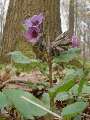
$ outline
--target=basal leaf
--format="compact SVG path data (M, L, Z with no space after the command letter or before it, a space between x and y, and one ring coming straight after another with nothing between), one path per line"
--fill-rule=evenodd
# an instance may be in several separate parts
M71 99L71 96L66 92L61 93L57 94L55 100L64 101Z
M48 93L44 93L41 98L41 100L46 106L47 104L48 109L50 109L50 98Z
M6 95L1 92L0 93L0 109L1 109L9 105L9 103L7 97L5 96Z
M79 114L85 110L85 108L89 105L85 102L75 102L75 103L68 105L64 108L63 108L62 112L62 116L67 117L73 117L77 115L78 114Z
M90 85L84 85L82 90L82 94L85 94L90 95Z
M83 70L81 69L66 69L66 73L64 77L64 81L72 80L81 79L81 78L83 74Z
M80 52L80 49L78 48L72 48L67 51L63 52L58 56L56 56L53 61L53 62L58 63L65 62L66 63L72 60L77 57Z
M69 80L71 81L66 82L61 85L56 86L52 88L51 88L49 93L50 97L54 98L54 96L55 98L57 94L61 92L66 92L75 85L75 81L73 80Z
M24 118L29 119L34 117L35 116L39 116L40 117L46 114L48 112L45 112L45 111L41 109L29 102L23 99L22 100L22 96L23 96L29 99L37 104L42 105L44 107L48 108L48 106L46 105L38 99L36 98L31 94L22 90L16 89L9 89L5 91L5 93L10 101L12 102L12 106L13 104L17 110L18 111L22 114L20 115L23 115Z
M23 55L23 53L19 51L13 51L15 52L11 52L7 55L11 56L11 59L16 63L24 64L28 64L32 62L30 60L27 56Z

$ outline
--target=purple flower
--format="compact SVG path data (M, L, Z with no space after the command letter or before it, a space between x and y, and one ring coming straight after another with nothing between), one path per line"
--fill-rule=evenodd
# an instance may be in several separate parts
M40 30L38 27L33 26L29 28L24 34L24 35L28 42L35 43L39 40L40 36L39 34Z
M78 47L78 41L79 43L77 36L74 34L72 37L72 46L73 48Z
M32 21L33 26L37 26L41 24L44 18L42 13L38 14L40 15L34 15L31 19L31 23Z
M40 15L34 15L30 20L30 18L25 20L24 23L27 28L30 27L34 26L38 26L42 23L44 18L42 13L38 14Z
M25 37L28 41L29 42L34 43L38 42L38 41L40 37L40 31L41 33L40 28L40 26L43 21L44 17L43 18L43 14L40 13L39 15L35 15L31 18L27 19L24 21L25 31L24 35Z
M27 29L33 26L33 25L30 18L28 20L27 18L24 22L24 24L27 28Z

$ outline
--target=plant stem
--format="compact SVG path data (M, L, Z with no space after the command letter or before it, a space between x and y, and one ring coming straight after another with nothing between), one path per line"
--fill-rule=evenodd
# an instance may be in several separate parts
M53 85L52 74L52 60L50 56L49 57L48 61L49 71L49 79L50 87L54 86Z
M86 57L85 54L85 42L84 40L83 47L83 72L85 68ZM86 36L84 33L84 39L85 41L85 36Z
M54 86L53 85L52 74L52 61L51 48L51 42L49 38L49 35L48 37L48 44L47 49L48 57L48 61L49 73L49 79L50 87Z

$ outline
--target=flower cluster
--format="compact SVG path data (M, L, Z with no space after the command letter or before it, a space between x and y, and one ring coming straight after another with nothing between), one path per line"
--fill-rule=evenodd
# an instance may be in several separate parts
M40 13L39 15L35 15L31 18L25 20L24 23L25 27L25 31L24 35L28 42L34 43L38 42L38 41L40 37L40 26L42 23L44 18L42 14Z

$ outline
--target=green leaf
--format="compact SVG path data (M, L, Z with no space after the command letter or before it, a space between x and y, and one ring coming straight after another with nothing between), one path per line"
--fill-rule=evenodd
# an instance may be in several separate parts
M72 48L67 51L61 53L60 56L56 56L53 61L53 62L58 63L65 62L66 63L76 58L80 52L80 49L78 48Z
M71 99L71 96L66 92L61 93L57 94L55 100L64 101L69 100L67 99Z
M66 92L75 85L75 81L74 80L70 80L70 81L63 83L62 85L56 86L50 89L49 94L51 98L57 97L56 96L57 94L61 92Z
M82 91L83 87L87 80L86 77L88 73L86 69L86 71L81 70L83 69L78 70L77 68L76 74L77 72L76 76L77 80L81 80L80 81L78 88L78 97L79 95ZM74 74L75 74L75 73L74 72Z
M23 115L24 118L29 119L34 117L35 116L39 116L40 117L46 114L48 112L46 112L38 107L27 101L21 98L23 96L29 99L37 104L41 105L46 108L48 108L48 106L47 106L42 102L38 99L36 98L31 94L22 90L16 89L9 89L5 91L5 93L10 101L12 102L12 106L13 104L17 110L18 111L22 114L20 115Z
M4 95L1 91L0 94L0 109L1 109L9 105L8 99L6 98L5 93Z
M84 69L84 74L83 74L79 84L78 92L78 96L82 91L83 87L87 81L86 77L88 74L87 68L85 71Z
M77 115L74 119L75 120L81 120L82 116L81 118L81 115Z
M81 79L81 78L83 74L83 70L81 69L68 69L67 68L66 73L64 77L64 81L72 80Z
M15 63L15 67L16 67L18 71L23 72L29 72L33 70L34 69L36 69L40 67L41 63L41 61L39 60L34 59L30 59L30 64L25 64Z
M86 81L83 79L81 79L79 84L78 91L78 96L82 91L83 87Z
M44 93L41 98L41 100L48 108L49 110L50 108L50 98L48 93Z
M78 94L78 89L79 85L77 84L75 84L69 91L70 94L74 96L77 96Z
M67 117L73 117L77 115L78 114L79 114L85 110L85 108L89 105L85 102L76 102L74 103L69 105L64 108L63 108L62 112L62 116Z
M11 52L7 55L10 55L12 60L16 63L24 64L28 64L31 63L30 59L26 56L21 53L23 52L17 51L13 51L15 52Z
M74 85L69 91L69 93L70 93L75 96L79 95L78 94L78 90L79 86L78 84ZM84 95L90 95L90 86L85 84L85 86L84 84L82 90L81 94Z
M90 95L90 86L88 85L84 85L82 90L82 94L86 94Z

